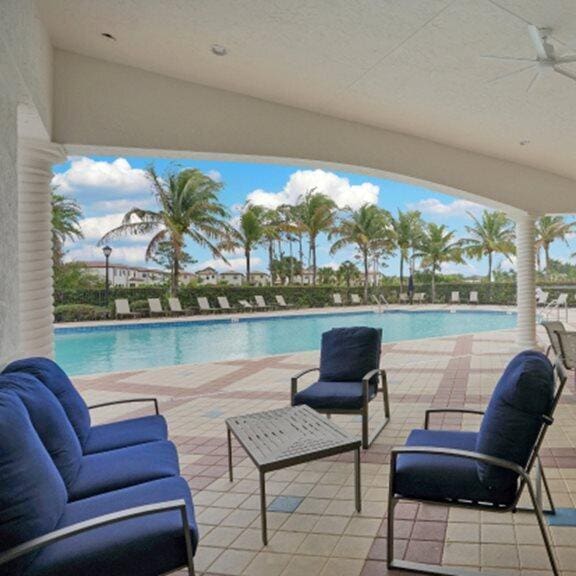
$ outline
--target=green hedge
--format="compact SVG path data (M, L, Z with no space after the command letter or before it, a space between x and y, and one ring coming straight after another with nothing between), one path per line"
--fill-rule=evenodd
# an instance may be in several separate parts
M55 306L54 314L56 322L65 322L84 321L104 319L108 317L108 312L107 308L88 304L63 304Z
M340 292L347 301L350 293L363 295L363 288L359 286L350 289L334 286L315 286L237 287L221 285L213 286L206 286L183 287L178 291L183 307L197 307L197 297L207 297L213 306L217 305L216 296L227 296L232 306L242 299L253 300L255 295L262 295L269 305L275 304L275 295L282 294L287 302L299 307L321 307L333 305L332 294ZM60 314L66 314L66 308L63 312L59 307L79 304L108 309L113 312L113 301L117 298L127 298L135 311L148 313L147 298L160 298L164 307L167 307L168 291L162 287L116 288L110 290L109 303L106 303L105 290L86 290L59 292L55 294L55 303ZM471 291L478 292L479 304L516 305L516 285L511 283L447 283L436 285L436 303L448 303L453 290L460 292L461 303L467 302ZM575 302L576 284L552 285L541 283L539 287L549 292L549 300L557 297L560 292L569 292L569 304ZM399 285L386 285L376 288L371 288L369 292L383 294L390 304L398 302ZM415 292L426 292L427 302L431 302L431 284L416 285ZM88 310L79 309L78 315L89 314Z

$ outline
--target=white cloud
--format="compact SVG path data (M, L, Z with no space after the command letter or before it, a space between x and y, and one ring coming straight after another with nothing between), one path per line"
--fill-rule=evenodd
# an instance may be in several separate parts
M145 254L146 244L142 244L137 246L132 246L114 247L110 261L113 263L122 263L134 265L149 265L145 260ZM69 250L65 256L65 261L103 261L104 259L101 247L93 245L80 245Z
M479 269L475 266L469 263L462 264L450 263L441 263L441 274L453 274L472 275L476 275L480 274Z
M98 201L91 204L89 209L93 212L116 213L120 212L124 213L133 208L136 207L143 209L148 209L153 208L154 205L151 197L145 197L147 198L130 199L108 200Z
M410 203L407 205L410 210L418 210L427 215L446 217L466 216L468 212L477 213L487 208L481 205L471 201L463 199L458 199L451 202L444 203L440 200L436 198L430 198L414 203Z
M211 170L207 172L206 171L206 175L213 180L218 183L222 182L222 176L220 172L216 170Z
M283 204L295 205L308 190L315 188L320 192L332 198L339 208L350 207L355 209L367 203L376 204L378 200L379 187L369 182L365 182L359 185L352 185L348 178L341 177L331 172L319 169L315 170L298 170L292 174L282 191L275 193L259 189L255 190L248 195L247 200L255 204L271 208L276 208Z
M51 182L63 194L79 193L92 190L106 190L121 194L132 194L145 192L150 190L150 185L145 170L133 168L125 158L118 158L112 162L101 161L85 157L70 157L71 166L64 172L55 174Z
M196 270L200 270L207 267L211 267L220 272L230 271L245 272L246 270L246 260L243 258L227 258L229 265L227 265L222 259L212 259L204 261L195 267ZM259 271L258 266L262 267L263 261L261 257L251 257L251 271Z
M500 266L501 270L506 271L515 271L516 269L516 262L517 260L515 255L511 255L510 260L507 258L502 258L502 259L499 266Z

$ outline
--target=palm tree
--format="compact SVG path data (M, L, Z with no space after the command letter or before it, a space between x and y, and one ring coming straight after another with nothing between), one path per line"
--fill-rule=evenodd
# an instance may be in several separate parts
M409 261L419 242L422 237L424 224L421 218L421 212L416 210L404 212L398 209L398 217L391 220L395 235L395 243L400 255L400 268L399 272L400 284L400 291L403 292L404 264Z
M336 206L333 200L321 193L316 192L314 187L306 193L302 198L299 204L299 208L300 224L303 231L308 235L311 259L312 273L312 284L316 285L317 257L317 238L320 233L330 231L334 224L336 216Z
M544 250L545 260L545 266L546 272L549 272L550 258L549 250L552 243L557 240L561 240L568 245L567 236L574 229L576 222L567 222L563 216L555 216L545 215L536 221L536 248L539 256L541 250Z
M218 201L218 193L224 184L215 181L196 169L186 169L177 173L171 172L160 178L153 167L148 167L147 172L158 207L158 211L133 208L126 213L121 225L105 234L99 242L101 244L113 239L127 235L154 234L146 249L146 260L151 259L160 243L166 241L172 243L174 264L171 276L171 293L176 294L178 287L181 257L187 236L200 246L208 248L213 255L227 261L218 247L218 242L226 237L230 229L226 220L228 213L225 207Z
M440 225L433 223L428 223L425 228L420 247L420 253L416 255L422 258L422 265L431 270L432 304L436 300L435 281L436 272L440 272L442 263L464 263L462 252L462 240L455 240L455 232L450 230L444 225Z
M369 274L370 258L374 251L384 248L392 249L392 238L391 217L388 212L374 205L364 204L357 210L347 209L348 216L342 218L330 235L331 239L334 235L338 238L333 244L330 251L332 255L342 249L351 245L356 247L363 262L364 274L364 303L368 302Z
M510 260L515 251L515 232L514 223L508 218L504 212L483 210L481 221L475 215L470 212L467 213L474 220L474 226L466 226L466 230L471 236L462 240L467 255L478 260L486 256L488 257L488 272L487 277L489 282L492 283L493 258L494 254L501 254Z
M275 272L273 264L275 257L275 244L281 239L282 223L280 215L276 210L262 208L261 216L262 234L263 240L267 246L269 265L269 269L272 286L275 282Z
M353 281L358 279L360 276L360 272L358 268L354 263L349 260L347 260L341 263L336 273L338 282L340 284L344 283L348 291Z
M263 241L265 229L263 222L264 209L259 206L255 206L248 204L241 215L238 226L230 230L228 237L220 245L221 249L227 251L239 248L243 250L246 262L246 280L249 286L251 281L251 252Z
M53 261L55 267L61 267L64 254L64 245L67 240L78 240L84 238L80 225L80 221L83 215L82 210L78 203L74 200L58 194L53 189L52 198L52 229Z

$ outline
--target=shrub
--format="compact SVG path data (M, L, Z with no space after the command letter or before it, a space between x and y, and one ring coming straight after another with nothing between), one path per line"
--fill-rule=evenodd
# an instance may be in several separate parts
M86 304L63 304L55 307L54 313L56 322L71 322L95 320L103 319L107 317L107 309L103 307Z

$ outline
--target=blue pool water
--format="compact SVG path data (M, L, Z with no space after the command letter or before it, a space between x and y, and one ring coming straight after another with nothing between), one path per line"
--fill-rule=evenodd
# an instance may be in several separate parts
M516 316L508 313L473 311L444 312L432 311L412 312L390 311L385 313L361 312L258 318L243 317L237 322L221 319L192 322L179 321L141 325L98 326L87 328L62 327L56 329L56 358L68 373L74 375L140 369L170 365L248 358L318 349L322 332L334 327L357 326L382 327L383 341L388 342L512 328L516 326Z

